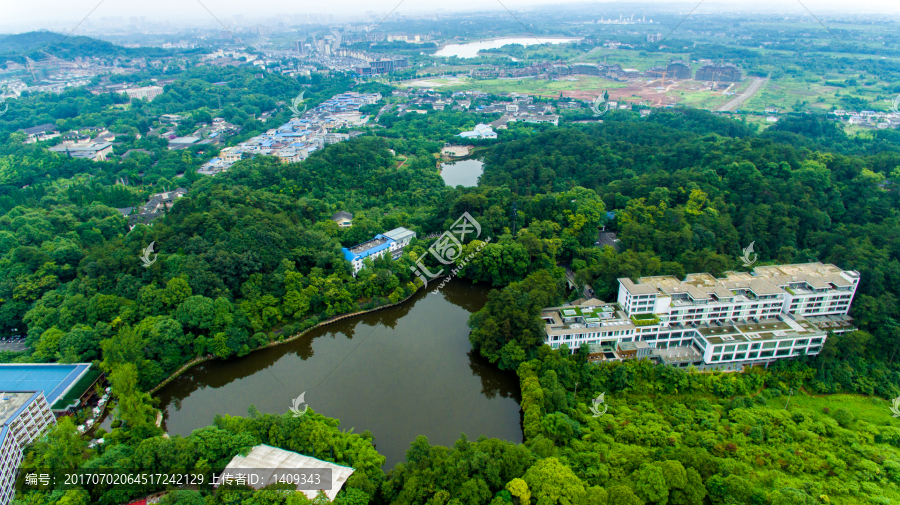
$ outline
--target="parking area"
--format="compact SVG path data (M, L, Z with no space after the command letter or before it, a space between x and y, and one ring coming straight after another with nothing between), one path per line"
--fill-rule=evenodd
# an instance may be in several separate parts
M604 247L606 246L611 247L615 250L619 251L619 241L616 237L615 232L600 232L598 235L598 239L595 243L595 246Z
M6 351L21 352L26 350L25 339L24 335L21 337L0 337L0 351Z

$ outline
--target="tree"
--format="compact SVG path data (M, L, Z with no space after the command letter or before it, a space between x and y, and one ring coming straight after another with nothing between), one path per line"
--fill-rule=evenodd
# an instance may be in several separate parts
M37 470L46 470L55 471L77 469L81 464L86 443L76 429L71 417L62 417L56 424L51 426L47 433L35 442L33 451L28 454L26 467Z
M520 478L516 478L507 483L505 488L512 496L515 500L515 505L528 505L530 502L531 493L526 482Z
M635 495L633 491L626 486L620 486L614 486L608 489L608 503L618 505L643 505L643 501Z
M635 483L634 485L637 496L646 502L652 502L661 505L666 505L668 502L669 491L665 476L661 467L654 464L644 464L632 476Z
M556 458L546 458L539 461L527 470L523 478L538 505L577 505L586 492L584 487L580 480L570 468L562 463Z
M151 405L151 398L149 394L140 391L137 386L138 378L135 366L129 363L124 363L115 368L109 377L112 389L112 394L116 399L116 415L131 429L154 422L155 410Z

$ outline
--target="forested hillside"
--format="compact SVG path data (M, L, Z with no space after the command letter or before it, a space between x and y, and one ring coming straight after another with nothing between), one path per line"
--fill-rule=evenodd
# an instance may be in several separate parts
M441 180L427 141L369 134L325 148L300 164L282 164L272 157L243 160L219 176L181 179L189 192L151 226L131 229L111 204L139 197L89 180L87 173L109 183L128 162L94 163L49 157L39 149L6 156L32 156L28 177L47 181L30 191L20 188L22 173L9 168L0 217L0 317L5 328L26 328L28 351L0 355L11 362L95 361L110 375L121 418L101 449L86 449L72 422L62 422L28 453L28 468L105 466L213 468L233 453L262 442L359 468L336 501L343 504L504 505L889 503L900 500L900 431L882 399L900 395L900 367L896 363L900 249L897 181L900 175L897 146L880 149L809 148L820 141L792 131L782 136L756 135L743 124L697 112L665 112L643 122L626 115L597 125L551 128L490 146L480 186L448 189ZM298 419L253 413L247 418L224 418L188 437L162 438L148 391L181 364L201 355L239 356L333 316L402 300L418 288L410 267L425 254L431 240L417 240L396 263L379 259L354 278L339 249L400 225L424 235L444 231L463 211L474 215L491 241L460 273L463 278L496 286L485 308L470 319L472 345L500 368L517 371L522 388L524 444L463 438L451 448L432 446L422 437L411 446L405 462L384 473L369 434L344 433L335 421L314 415ZM821 261L860 271L863 279L852 312L861 330L830 339L822 354L739 374L692 374L643 362L599 366L586 363L585 356L543 347L538 309L579 296L564 290L560 265L567 264L604 299L613 300L617 277L709 271L716 274L740 267L740 250L755 241L761 264ZM103 489L30 493L26 503L120 503L154 489L127 491ZM206 503L307 503L301 496L245 490L206 497ZM622 250L594 246L599 226L617 230ZM340 230L329 218L339 209L355 213L353 228ZM182 491L165 499L172 503L201 503L203 491ZM586 406L606 391L610 412L595 418ZM146 269L137 258L149 243L156 243L159 259ZM834 396L825 404L814 395L849 392L874 397ZM799 404L784 408L790 393ZM484 244L473 240L466 253Z

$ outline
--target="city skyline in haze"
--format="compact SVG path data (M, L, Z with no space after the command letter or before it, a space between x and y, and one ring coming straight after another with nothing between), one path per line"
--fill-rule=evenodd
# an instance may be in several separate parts
M428 0L381 0L377 1L341 0L325 4L308 2L292 3L276 0L255 0L249 3L241 0L160 0L147 4L136 4L120 0L37 0L29 3L19 2L6 6L4 18L0 22L0 33L18 33L43 29L74 35L120 22L140 30L150 24L168 24L173 26L207 28L239 26L243 24L282 22L288 25L301 23L310 15L331 15L333 22L356 22L379 23L390 11L399 16L420 16L430 13L442 15L470 12L494 12L526 14L548 8L562 8L583 14L593 12L614 17L619 15L686 14L692 11L697 16L730 12L746 12L783 13L787 15L808 15L811 11L816 17L828 19L841 14L867 14L884 13L896 17L896 3L892 0L862 0L852 3L833 0L779 1L766 0L711 1L695 2L656 0L633 2L612 1L587 3L562 0L500 0L496 1L462 0L451 3Z

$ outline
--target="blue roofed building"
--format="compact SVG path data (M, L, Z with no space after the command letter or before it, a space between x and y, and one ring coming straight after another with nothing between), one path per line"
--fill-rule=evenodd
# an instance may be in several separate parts
M6 505L12 502L16 476L24 455L24 447L40 436L55 420L54 413L64 414L80 404L101 374L92 368L90 363L77 364L0 364L0 505Z
M402 253L403 248L410 243L412 239L416 237L416 233L403 227L400 227L384 233L376 235L373 239L349 248L342 248L345 257L351 264L354 277L363 267L363 261L367 258L374 260L390 253L391 259L398 259Z
M24 456L24 447L40 436L48 426L55 423L55 419L45 398L43 391L27 392L8 392L0 391L0 505L6 505L12 502L17 473Z

